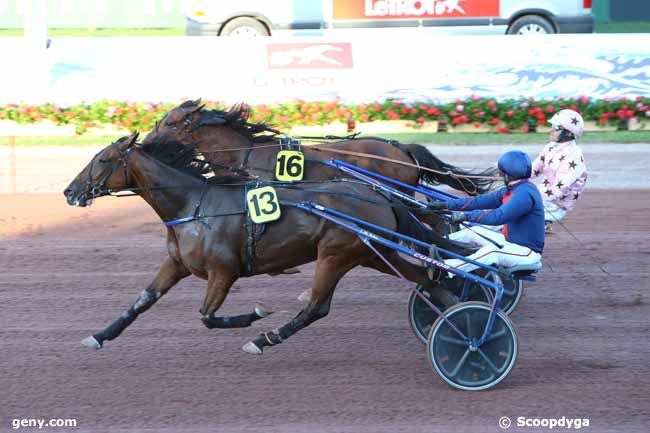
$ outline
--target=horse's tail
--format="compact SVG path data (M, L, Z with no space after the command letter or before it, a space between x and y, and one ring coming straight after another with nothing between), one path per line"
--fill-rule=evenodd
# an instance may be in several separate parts
M397 220L397 232L404 235L417 239L423 242L429 243L464 256L472 254L475 250L467 244L458 242L445 237L435 231L430 229L417 219L407 208L401 207L393 207Z
M424 170L420 170L420 179L429 183L436 184L442 183L450 186L455 189L474 195L485 193L491 188L495 181L491 179L480 177L493 177L498 175L498 169L492 168L481 171L471 170L472 171L465 170L443 161L434 156L426 147L418 144L409 144L408 151L420 166L435 170L436 172Z

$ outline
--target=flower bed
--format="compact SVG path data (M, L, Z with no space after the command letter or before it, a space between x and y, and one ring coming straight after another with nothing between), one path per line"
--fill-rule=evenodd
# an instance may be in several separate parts
M261 105L251 106L251 121L268 123L282 130L289 130L297 125L318 126L341 123L352 123L370 125L377 122L397 121L407 127L416 129L483 132L487 130L505 133L518 131L531 132L545 127L549 118L559 109L568 108L581 112L589 127L627 129L628 125L636 129L650 124L650 98L646 97L610 99L592 99L585 97L567 99L539 100L528 98L497 100L486 98L473 97L448 103L418 102L408 103L392 100L359 104L345 104L337 100L325 102L313 102L297 101L276 105ZM10 121L20 124L37 124L48 122L54 125L72 125L78 135L99 128L148 131L168 111L174 107L176 103L140 103L109 101L63 107L53 104L37 105L12 105L0 106L0 121ZM225 108L223 104L209 100L205 105L209 108Z

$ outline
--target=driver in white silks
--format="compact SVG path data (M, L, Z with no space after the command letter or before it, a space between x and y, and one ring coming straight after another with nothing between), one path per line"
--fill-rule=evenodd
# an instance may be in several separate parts
M544 241L544 209L539 189L530 181L532 161L523 151L508 151L499 158L498 167L504 177L505 187L493 192L473 197L454 199L447 202L431 202L429 208L437 210L451 209L451 222L460 222L467 221L489 226L503 225L500 233L478 225L471 226L449 235L450 239L471 243L481 248L467 258L485 264L508 268L525 265L533 266L541 263ZM446 259L445 263L455 268L469 272L479 267L459 259Z
M587 170L582 152L577 143L584 131L584 121L581 115L574 110L564 109L555 114L549 121L552 127L550 134L550 141L533 162L531 179L538 184L543 201L547 231L550 231L552 223L562 220L568 211L571 211L582 194L587 180Z

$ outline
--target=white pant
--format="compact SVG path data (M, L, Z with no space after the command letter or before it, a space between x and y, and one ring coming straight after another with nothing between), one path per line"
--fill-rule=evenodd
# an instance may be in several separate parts
M543 201L544 211L544 217L546 222L553 222L560 221L565 215L567 210L558 206L552 202L548 201Z
M530 265L541 262L541 255L527 247L526 247L506 241L502 233L499 233L482 226L472 226L471 229L467 228L449 235L449 239L469 243L481 247L478 251L468 257L468 258L487 265L495 265L506 268L519 265ZM444 263L469 273L479 267L459 259L447 259ZM492 240L502 246L500 248L482 236Z

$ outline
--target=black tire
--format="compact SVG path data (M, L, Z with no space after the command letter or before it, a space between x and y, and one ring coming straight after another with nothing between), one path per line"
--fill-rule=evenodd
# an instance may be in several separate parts
M227 22L223 27L220 33L221 36L255 37L271 36L269 30L263 22L251 17L239 17Z
M409 298L408 307L409 322L413 331L416 336L423 344L427 343L428 336L433 325L438 318L438 314L412 290ZM473 285L470 289L469 296L465 299L460 299L460 302L471 301L477 301L484 302L491 304L493 299L491 290L479 285ZM423 294L426 298L442 311L445 311L446 307L433 296L432 291L436 288L423 288L420 284L415 289ZM463 288L461 284L453 288L447 287L452 293L460 298Z
M482 336L491 311L491 305L478 302L465 302L452 307L444 313L446 320L440 316L432 328L428 339L427 354L433 369L446 383L457 389L477 391L493 387L507 377L514 366L518 355L518 343L516 331L508 316L501 311L497 311L492 331L485 343L475 349L470 346L469 340L477 340ZM462 337L449 325L448 320L464 335Z
M515 20L508 28L506 34L552 34L557 33L553 24L547 19L538 15L524 15Z

